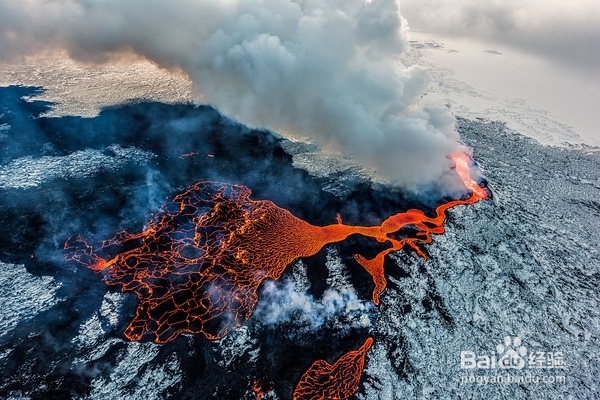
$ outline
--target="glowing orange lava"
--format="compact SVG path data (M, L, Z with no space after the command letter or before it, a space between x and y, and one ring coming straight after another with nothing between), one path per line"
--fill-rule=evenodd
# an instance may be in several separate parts
M319 360L313 363L302 376L295 389L293 395L293 400L318 400L322 399L333 400L343 400L348 398L355 393L359 385L364 366L366 353L373 343L373 338L367 338L364 344L357 350L350 351L342 356L332 365L324 360Z
M180 159L182 159L196 156L198 154L194 152L188 152L190 153L186 153L179 156Z
M320 227L309 224L267 200L251 200L249 188L239 185L200 181L168 203L147 223L146 229L139 233L121 232L94 249L80 236L74 236L65 243L66 259L76 261L97 272L102 272L106 283L137 294L139 301L135 316L125 331L125 337L138 341L147 333L158 343L171 341L183 332L204 334L208 339L218 339L243 323L249 318L258 300L257 290L264 279L277 279L294 259L315 255L326 244L342 241L352 234L360 234L392 245L370 260L355 254L355 259L370 273L375 284L372 297L375 304L379 304L379 297L387 284L383 270L384 256L407 245L426 258L418 244L431 243L431 235L444 233L445 210L459 204L472 204L488 195L469 175L469 157L463 154L452 156L458 174L472 194L467 200L457 200L438 206L434 217L428 217L422 211L413 209L391 216L379 226L364 227L344 225L340 216L336 224ZM387 236L407 226L414 226L418 231L417 236L395 239Z
M256 396L256 400L261 400L263 396L265 396L272 389L268 386L258 380L253 383L252 389L254 392Z
M261 400L261 399L263 395L262 389L259 382L257 381L256 380L253 384L252 388L256 395L256 400Z

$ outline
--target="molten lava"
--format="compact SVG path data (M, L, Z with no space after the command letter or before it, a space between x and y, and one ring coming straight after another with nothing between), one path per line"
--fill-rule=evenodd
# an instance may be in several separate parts
M332 365L324 360L319 360L313 363L302 376L295 389L293 395L293 400L314 400L318 399L339 400L346 399L355 393L359 385L364 366L366 353L373 343L373 338L367 338L365 342L359 349L348 352L342 356Z
M267 200L250 200L250 189L240 185L201 181L172 199L147 224L146 229L139 233L121 232L94 249L80 236L72 237L65 243L66 259L76 261L97 272L102 271L106 284L119 286L122 291L136 292L139 302L133 319L125 330L125 337L137 341L149 333L155 341L161 343L173 340L182 332L201 333L209 339L218 339L249 319L258 300L257 290L264 279L277 279L294 259L315 255L326 244L342 241L354 233L370 237L380 242L388 242L392 245L370 260L360 255L354 257L371 275L375 284L372 296L374 304L379 304L379 297L387 285L383 270L384 256L407 245L426 258L418 244L431 243L431 234L443 234L446 209L462 204L471 204L487 197L487 193L469 175L469 158L465 155L453 155L457 173L472 194L468 199L451 201L437 207L435 217L428 217L422 211L413 209L393 215L378 226L365 227L344 225L340 216L336 224L323 227L313 226ZM411 225L418 230L417 236L398 239L387 236Z

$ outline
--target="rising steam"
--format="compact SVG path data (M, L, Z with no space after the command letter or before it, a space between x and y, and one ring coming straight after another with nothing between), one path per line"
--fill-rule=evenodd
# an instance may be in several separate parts
M314 329L320 328L324 325L341 317L347 318L356 327L367 327L371 323L365 314L374 307L371 303L360 299L352 286L345 286L341 288L329 288L325 290L321 299L317 299L303 291L297 291L294 284L288 281L277 283L273 281L267 281L264 285L260 296L261 300L257 306L256 313L262 324L271 325L287 323L296 319Z
M214 105L226 114L254 127L265 127L287 135L310 136L325 149L350 154L365 166L376 169L380 176L396 183L408 185L436 180L451 164L445 157L458 147L453 116L443 107L426 103L423 98L428 80L427 71L418 67L405 68L397 59L406 47L405 32L407 28L396 0L334 0L330 1L302 0L250 0L244 1L164 0L67 0L59 2L40 0L3 0L0 4L0 58L7 58L44 50L65 49L76 59L94 62L105 62L120 54L138 54L166 68L179 68L189 75L206 102Z

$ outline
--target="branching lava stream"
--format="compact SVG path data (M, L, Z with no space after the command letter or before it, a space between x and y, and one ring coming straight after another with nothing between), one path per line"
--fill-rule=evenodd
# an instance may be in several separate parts
M134 317L125 330L125 336L131 340L139 340L147 334L157 343L171 342L182 332L202 334L209 339L218 339L243 323L250 317L258 300L257 292L263 280L280 278L286 267L295 259L314 255L328 244L342 241L354 234L370 237L382 243L389 242L390 246L371 260L356 254L355 260L367 270L374 280L373 302L379 305L379 299L387 284L383 268L385 256L408 245L423 257L427 257L419 245L432 242L431 234L443 234L447 209L458 205L471 204L488 197L486 190L469 176L470 158L464 154L452 155L456 171L471 194L468 199L451 201L437 207L433 217L426 216L422 211L413 209L390 216L379 226L345 226L338 215L338 224L321 227L312 225L267 200L251 200L251 190L241 185L210 182L199 182L177 195L152 218L141 233L122 232L93 249L82 236L73 236L65 242L66 260L77 262L102 274L106 284L119 286L123 292L135 292L139 301ZM350 371L340 384L349 387L338 393L354 393L364 362L364 356L373 341L370 337L361 349L358 375ZM309 388L313 373L323 373L318 361L305 374L298 398ZM418 230L416 237L397 239L387 236L411 225ZM331 367L335 369L346 356L356 359L355 352L350 352Z

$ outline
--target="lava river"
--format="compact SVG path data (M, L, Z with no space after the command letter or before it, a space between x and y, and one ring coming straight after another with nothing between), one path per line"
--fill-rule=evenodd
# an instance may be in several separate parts
M463 154L452 155L456 171L471 194L465 199L451 201L437 207L434 216L428 216L422 211L413 209L390 216L380 226L352 226L343 224L340 217L337 224L322 227L312 225L268 200L251 200L251 190L241 185L210 182L199 182L177 195L149 220L144 231L137 233L122 232L93 248L82 236L74 235L65 244L66 260L77 262L102 274L106 284L118 286L123 292L135 292L139 300L135 315L124 332L129 340L139 340L147 334L157 343L171 342L181 333L202 334L209 339L218 339L245 322L251 315L258 300L258 290L264 279L278 279L293 260L314 255L328 244L342 241L354 234L362 235L390 245L371 260L356 254L354 259L372 275L374 284L372 299L376 305L387 284L383 268L385 255L408 246L425 258L421 245L432 242L431 234L443 234L447 209L459 205L471 204L488 197L487 192L469 175L471 159ZM348 376L338 372L335 379L329 381L332 387L320 391L337 390L345 398L353 394L359 382L365 354L373 341L369 338L360 351L361 357L351 352L342 357ZM298 393L310 392L313 373L320 372L309 369L297 389ZM399 239L389 236L409 226L417 229L416 235ZM330 365L324 361L315 363L311 368ZM353 369L346 366L355 362Z

